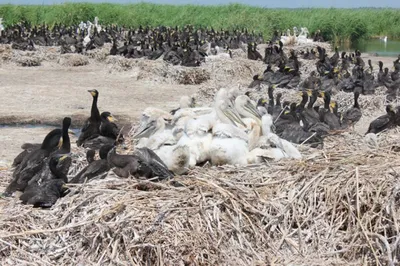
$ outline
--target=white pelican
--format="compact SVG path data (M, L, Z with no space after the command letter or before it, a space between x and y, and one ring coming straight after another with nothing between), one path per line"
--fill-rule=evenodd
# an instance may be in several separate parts
M226 164L235 165L247 165L248 163L247 157L248 153L248 137L244 131L231 124L219 123L213 127L213 138L210 147L210 153L211 161L213 165L222 165Z
M247 121L247 127L249 127L250 121L254 120L256 122L261 125L261 116L255 105L248 96L244 95L241 95L235 98L235 107L240 116L246 118L242 120L246 123ZM250 120L247 119L251 118L250 119Z
M244 130L237 127L236 124L246 127L240 116L237 115L229 100L218 100L215 105L216 114L220 122L215 124L212 130L213 136L210 146L210 154L212 165L232 164L245 165L247 164L248 145L248 137Z
M98 23L98 19L97 15L94 19L94 27L96 28L97 32L100 32L101 31L101 27Z
M167 166L169 170L173 171L176 174L183 174L187 172L189 167L190 153L189 147L183 143L179 143L174 131L170 129L166 129L165 119L161 116L156 119L151 118L139 128L133 138L141 138L137 146L138 148L142 147L146 147L154 151ZM147 138L143 136L149 136Z
M280 148L272 147L268 137L266 136L261 136L261 128L259 124L254 121L251 125L251 131L249 135L249 151L247 157L247 161L249 164L256 163L260 163L264 161L264 159L270 159L279 160L288 156Z
M2 24L3 19L1 17L0 20L0 36L1 36L3 29L4 31L4 26Z
M278 148L282 150L287 156L289 158L300 159L302 158L301 154L294 145L290 142L284 139L279 138L277 135L271 132L271 129L273 125L273 119L271 115L267 114L262 117L262 124L263 136L265 136L271 144L273 144Z
M87 37L86 35L83 41L83 44L85 48L87 45L91 40L90 36L91 32L92 23L89 21L88 20L87 29Z

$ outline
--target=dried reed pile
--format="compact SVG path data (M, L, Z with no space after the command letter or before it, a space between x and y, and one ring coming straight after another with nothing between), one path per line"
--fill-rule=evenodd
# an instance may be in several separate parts
M363 136L363 129L329 137L321 150L303 146L298 147L304 156L302 160L284 160L277 162L267 162L262 165L212 167L208 165L197 167L184 176L160 183L133 179L119 179L111 173L104 179L81 185L70 185L71 192L49 210L35 209L20 204L18 199L0 199L0 257L4 265L227 265L398 265L400 261L400 146L398 142L398 128L379 134L373 146ZM197 95L198 100L209 103L215 92L223 84L215 81L219 77L232 85L237 79L239 90L246 91L238 80L243 76L248 80L252 74L262 69L262 63L239 58L234 64L216 62L197 69L208 70L211 78L203 84ZM383 111L384 97L382 93L378 95L361 97L360 102L364 117L360 123L368 125L369 121ZM164 62L155 61L133 60L131 69L141 69L145 73L151 64L160 64L156 71L165 68ZM74 174L85 165L83 151L78 152L74 146L74 167L69 175ZM340 93L332 98L348 105L352 100L352 94ZM11 177L9 170L0 171L0 187L5 187ZM298 92L286 90L283 98L288 100L299 99ZM250 95L255 98L266 93L266 87ZM179 68L168 66L172 72ZM115 57L111 60L123 60Z
M161 183L154 183L147 181L118 179L111 174L105 179L82 185L71 186L71 193L57 202L51 210L41 210L22 205L16 200L1 200L0 237L0 253L5 264L62 265L240 265L368 265L372 264L395 265L400 262L400 219L399 144L395 141L398 132L393 130L379 137L378 148L368 148L363 142L362 137L356 134L329 137L323 150L301 148L306 157L300 161L269 162L264 165L250 165L244 168L199 166L187 176L178 177L174 180Z

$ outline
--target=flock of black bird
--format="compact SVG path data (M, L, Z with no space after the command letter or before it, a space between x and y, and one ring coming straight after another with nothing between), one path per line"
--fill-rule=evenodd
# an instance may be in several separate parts
M240 48L243 44L252 43L264 43L263 35L251 32L244 28L230 31L223 29L217 30L213 28L203 27L196 28L191 25L181 27L141 27L136 28L121 26L109 26L102 28L94 24L84 28L79 25L71 26L56 25L50 29L47 25L33 26L25 22L7 28L0 36L0 43L11 44L13 49L26 50L35 50L35 45L46 46L61 46L61 53L81 53L103 47L105 43L113 43L109 55L119 55L129 58L140 58L144 57L153 60L160 58L172 64L195 67L201 64L209 54L217 54L220 48L226 50Z
M22 147L23 151L15 158L13 164L14 170L12 180L4 192L4 196L10 196L16 191L23 192L20 198L22 202L38 207L50 207L61 197L69 193L66 183L83 183L95 178L103 178L112 167L117 176L126 178L131 175L137 177L144 177L151 180L158 181L170 178L174 175L154 152L147 148L140 148L130 155L121 155L116 153L116 148L123 137L114 121L114 117L108 111L100 114L97 104L99 94L98 90L88 90L93 98L91 114L83 126L76 145L89 148L86 154L88 165L73 177L68 179L67 175L72 164L70 134L71 118L67 117L63 119L62 128L53 130L48 133L41 144L25 143ZM98 150L100 159L95 161L96 150Z
M278 45L271 44L266 48L264 58L260 58L268 65L263 73L254 76L248 88L258 90L262 84L268 87L268 100L261 97L258 101L257 106L260 112L269 113L274 117L277 135L294 143L321 143L324 137L333 131L342 131L352 126L360 120L362 115L358 101L360 95L374 94L376 88L383 86L387 88L386 100L390 103L397 99L400 87L400 54L393 64L393 71L389 72L389 68L383 69L383 63L379 61L379 70L375 78L371 59L366 66L359 51L347 55L345 51L340 54L336 47L335 52L330 58L324 48L308 49L297 54L294 50L290 50L289 57L283 50L283 45L280 41ZM371 123L366 133L378 133L386 129L400 125L400 107L395 107L390 104L386 106L386 114L378 118ZM275 100L273 90L277 87L290 89L297 88L301 91L302 102L298 103L281 102L282 93L277 94ZM354 105L340 113L338 101L333 101L332 97L339 91L354 93ZM303 60L316 60L316 71L312 71L304 81L300 80L300 68L302 63L299 57ZM318 97L322 97L324 101L324 106L315 106ZM275 72L273 67L278 68Z
M67 27L56 24L51 30L47 26L33 27L24 22L7 29L1 34L0 43L12 44L13 49L34 50L36 45L46 46L61 45L61 53L80 53L103 46L107 42L113 42L110 55L122 55L128 58L146 57L152 60L162 57L173 65L198 66L207 55L207 49L212 48L238 49L245 43L247 47L248 59L261 60L268 65L263 74L254 76L249 88L256 90L262 85L268 86L268 99L260 98L256 106L261 114L268 113L274 117L275 134L294 143L322 143L324 137L333 131L340 131L352 126L359 121L362 115L358 101L360 95L373 94L378 86L386 86L388 90L387 99L392 102L397 96L400 85L400 56L393 64L393 72L386 68L379 61L379 72L375 78L371 61L365 64L359 51L348 55L343 51L340 55L337 47L332 57L328 56L324 48L308 49L299 53L291 49L288 56L283 50L283 44L275 34L266 49L263 57L257 49L257 45L264 42L263 37L245 29L230 31L202 28L196 29L190 25L182 28L156 27L140 27L136 29L116 26L107 27L98 31L96 26L91 37L88 29L77 26ZM10 196L16 191L22 191L20 199L25 203L38 207L50 207L61 197L69 192L67 183L84 183L96 177L104 177L112 168L119 177L136 176L158 181L172 178L174 175L154 152L147 148L136 149L132 155L121 155L116 153L116 147L123 142L123 136L110 112L100 112L97 105L99 94L98 90L89 90L93 99L90 117L86 120L76 144L88 149L87 154L88 165L75 176L69 179L67 175L72 164L70 134L71 118L65 116L61 128L50 131L41 144L23 144L21 153L13 161L14 171L12 180L4 192L4 196ZM390 104L385 107L387 113L371 122L367 133L378 133L388 128L400 125L400 107L394 107ZM274 98L275 87L288 88L300 88L302 100L299 104L282 100L282 94L278 93ZM354 105L340 113L338 103L331 98L338 91L350 92L354 94ZM312 71L306 79L301 82L300 71L302 60L316 60L316 71ZM324 106L314 106L320 96L324 101ZM116 46L118 41L125 43L120 47ZM95 160L96 149L99 154L99 159Z

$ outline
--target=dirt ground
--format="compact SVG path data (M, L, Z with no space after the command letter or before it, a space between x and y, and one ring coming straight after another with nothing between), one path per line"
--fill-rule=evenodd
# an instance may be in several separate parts
M385 88L378 88L375 95L362 95L359 100L363 116L353 129L325 138L323 148L314 149L304 145L298 145L303 160L287 160L243 167L206 165L192 169L187 176L178 176L173 179L184 186L176 186L167 182L155 183L141 180L116 178L111 172L104 180L96 180L77 186L70 184L71 192L48 211L21 204L18 196L0 199L0 265L53 265L125 265L128 260L134 265L222 265L398 265L400 186L398 181L399 165L398 128L379 134L369 141L364 135L371 120L385 113ZM69 67L59 60L69 61L54 48L44 52L24 53L7 50L3 53L0 45L0 193L8 184L13 170L9 166L24 142L40 142L52 126L59 126L64 116L71 116L73 120L72 128L77 130L90 113L91 97L87 90L95 88L100 91L99 110L112 112L127 129L147 106L152 106L167 110L177 107L180 96L195 94L197 104L209 103L218 89L237 87L244 94L254 75L266 69L264 63L247 60L244 51L234 51L234 59L212 60L197 68L170 66L161 61L129 60L118 57L105 57L103 50L97 54L77 57L74 62L85 62L85 66ZM84 151L74 145L76 137L72 137L73 176L86 165ZM338 92L331 98L338 102L340 112L353 104L353 93ZM283 92L283 100L300 102L299 91L276 88L275 93ZM315 61L302 61L301 71L303 80L315 67ZM249 96L254 100L267 95L267 86L252 90ZM371 57L375 72L380 59L391 69L394 58ZM22 67L23 62L39 59L40 66Z
M97 89L100 93L98 104L100 111L110 111L119 119L119 123L128 129L132 123L138 120L142 111L149 106L169 110L178 107L179 98L183 95L192 95L198 92L200 88L211 93L221 87L240 86L244 89L251 81L252 75L263 71L264 65L260 62L247 60L243 51L235 51L233 60L220 62L208 62L200 69L208 72L210 76L208 81L199 85L185 85L175 80L166 80L169 76L174 76L182 71L182 67L167 66L159 62L139 60L133 65L122 71L109 62L119 60L118 66L124 66L128 63L119 57L108 61L91 60L88 65L74 67L64 66L57 61L58 51L51 48L44 52L40 50L36 54L13 51L9 61L0 61L0 125L41 124L56 126L60 125L63 117L70 116L73 122L71 127L79 128L85 119L89 116L92 98L86 90ZM26 142L40 142L48 131L47 127L14 127L0 127L0 167L6 167L20 151L20 146ZM12 60L21 53L26 57L39 55L43 57L40 66L32 67L24 67L14 63L21 61L20 57ZM390 66L395 58L383 57L370 57L366 56L364 60L370 58L375 66L379 60L383 60L385 66ZM367 127L366 122L361 128ZM103 52L108 52L106 47ZM309 73L311 68L306 68Z
M111 111L121 124L127 125L139 119L141 113L147 106L155 106L162 109L168 110L178 107L179 98L183 95L191 95L198 89L197 85L155 84L150 81L136 81L134 71L110 73L103 65L92 65L77 67L59 67L49 64L36 67L18 67L4 63L0 68L0 120L0 124L37 123L53 125L59 125L64 116L71 116L73 121L72 127L79 127L85 119L89 116L92 98L86 90L97 89L100 95L98 104L101 111ZM47 133L49 128L42 128L0 127L0 165L11 161L20 150L21 143L29 142L40 142Z

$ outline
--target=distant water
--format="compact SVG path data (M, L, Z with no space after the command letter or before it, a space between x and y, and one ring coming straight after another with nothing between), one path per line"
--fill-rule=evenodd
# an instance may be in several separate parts
M353 43L349 45L343 44L339 47L339 51L353 52L356 49L360 51L361 53L376 54L379 56L396 57L400 54L400 40L387 40L386 44L383 40L378 39L368 39L370 40L365 40Z
M44 124L31 124L13 125L4 125L0 124L0 129L5 128L29 128L27 129L34 128L48 128L50 133L50 131L53 129L58 127ZM76 136L79 136L81 128L70 128L69 130L73 131Z

